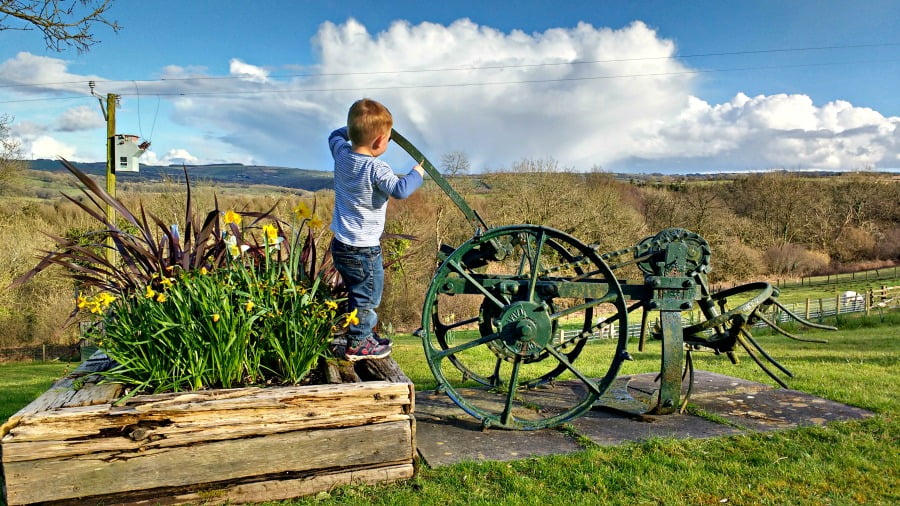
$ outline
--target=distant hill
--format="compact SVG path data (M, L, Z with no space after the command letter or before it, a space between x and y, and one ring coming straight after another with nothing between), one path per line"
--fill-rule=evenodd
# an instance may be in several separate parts
M252 185L259 184L314 191L333 188L333 173L329 172L280 167L233 164L217 164L213 165L186 165L189 178L194 181L212 181L226 183ZM119 181L157 182L165 178L180 180L185 176L181 165L155 166L140 164L140 173L122 172L116 174ZM30 161L30 169L53 172L67 172L58 160L38 159ZM87 174L105 176L106 172L105 162L92 162L90 163L74 163L75 166Z

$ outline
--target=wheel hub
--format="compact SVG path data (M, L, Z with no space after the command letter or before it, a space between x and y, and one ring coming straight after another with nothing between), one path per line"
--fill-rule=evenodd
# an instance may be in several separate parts
M493 319L492 324L494 331L500 333L500 338L489 343L490 348L499 356L507 360L513 360L518 357L530 360L539 358L542 351L551 342L554 326L550 318L548 306L542 302L519 301L511 304L503 309L498 317Z

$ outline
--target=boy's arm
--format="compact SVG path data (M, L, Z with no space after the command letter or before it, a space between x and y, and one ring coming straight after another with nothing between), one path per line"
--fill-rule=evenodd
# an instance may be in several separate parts
M345 126L335 130L330 134L328 139L331 152L334 156L340 147L349 141L348 128Z
M392 197L399 199L404 199L408 197L423 184L423 171L419 165L413 168L409 173L402 177L398 178L393 172L387 164L383 164L375 174L375 183L380 189Z

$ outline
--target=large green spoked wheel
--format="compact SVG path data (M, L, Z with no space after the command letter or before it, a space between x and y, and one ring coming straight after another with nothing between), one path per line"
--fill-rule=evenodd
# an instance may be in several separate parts
M486 426L528 430L554 426L578 416L590 408L614 380L622 363L627 357L627 309L621 287L608 266L593 249L559 230L533 225L517 225L490 229L460 246L442 262L426 294L423 312L423 342L426 358L439 386L463 409ZM617 337L592 351L605 362L590 364L590 374L573 365L598 323L605 323L600 330ZM553 384L553 388L545 388L556 379L572 380Z

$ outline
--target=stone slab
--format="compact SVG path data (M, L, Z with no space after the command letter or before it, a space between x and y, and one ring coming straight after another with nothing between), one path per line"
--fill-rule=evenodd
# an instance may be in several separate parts
M462 410L446 395L436 395L432 392L418 392L416 398L416 444L419 455L429 466L436 467L467 461L507 461L547 455L573 453L583 449L575 440L559 430L551 429L536 431L514 431L499 429L481 431L481 424Z
M606 397L612 407L597 407L569 423L575 432L602 446L610 446L657 437L672 438L705 438L731 435L757 431L772 431L836 421L866 418L874 415L868 411L793 390L776 389L768 385L705 371L696 371L694 387L690 401L702 410L727 420L728 424L714 422L706 418L689 414L652 415L636 414L642 403L649 409L658 387L653 373L621 377L610 388ZM416 393L416 441L419 454L428 465L435 467L466 461L496 460L504 461L556 454L569 454L583 449L571 433L556 428L533 431L515 431L499 429L481 430L481 424L462 410L445 394L424 391ZM567 396L579 388L577 382L559 382L540 392L541 401L548 404L565 403ZM481 395L476 392L468 393L462 395Z

